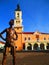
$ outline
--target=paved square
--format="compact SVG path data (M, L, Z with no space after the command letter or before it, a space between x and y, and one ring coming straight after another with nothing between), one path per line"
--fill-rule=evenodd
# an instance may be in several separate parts
M49 53L36 52L17 52L16 55L16 65L49 65ZM7 56L7 61L6 65L12 65L12 56L10 55ZM2 65L2 63L3 53L0 53L0 65Z

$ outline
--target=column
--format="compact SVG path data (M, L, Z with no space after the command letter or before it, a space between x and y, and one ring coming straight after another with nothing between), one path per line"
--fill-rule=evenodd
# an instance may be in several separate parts
M33 49L33 42L32 44L32 51Z
M45 50L47 50L46 43L44 46Z
M27 50L27 43L25 43L25 50Z
M38 48L40 51L40 44L38 44Z

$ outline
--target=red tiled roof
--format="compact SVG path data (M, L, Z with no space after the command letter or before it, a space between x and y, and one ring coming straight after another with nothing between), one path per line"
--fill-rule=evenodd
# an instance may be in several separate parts
M32 34L36 32L34 32L21 32L24 34ZM47 33L39 32L42 34L49 34L49 33Z
M35 32L16 32L19 34L33 34Z
M24 34L33 34L35 32L21 32Z
M36 32L16 32L19 34L34 34ZM49 33L47 33L39 32L42 34L49 34Z

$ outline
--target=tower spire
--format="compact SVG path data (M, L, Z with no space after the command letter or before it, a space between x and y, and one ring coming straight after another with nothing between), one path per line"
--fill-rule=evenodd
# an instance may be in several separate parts
M20 6L21 5L17 4L17 8L16 11L21 11Z

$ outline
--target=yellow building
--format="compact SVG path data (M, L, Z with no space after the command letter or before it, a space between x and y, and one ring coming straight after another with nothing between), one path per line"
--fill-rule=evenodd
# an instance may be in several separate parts
M22 12L19 5L17 5L17 9L15 11L15 15L14 24L14 28L16 31L18 35L18 40L14 41L15 43L15 47L18 47L15 49L20 50L48 50L49 48L49 33L44 33L36 31L37 32L23 32L23 28L22 21L23 21L22 16Z
M14 24L14 28L18 35L18 38L15 42L14 40L16 50L49 50L49 33L44 33L36 31L37 32L23 32L23 28L24 28L22 24L23 19L22 18L22 12L19 5L17 5L17 9L15 11L15 15Z

